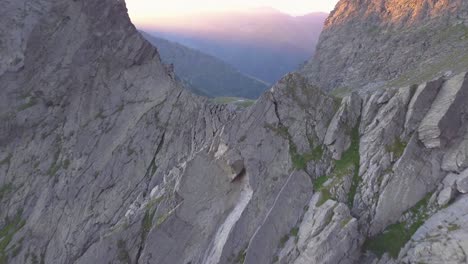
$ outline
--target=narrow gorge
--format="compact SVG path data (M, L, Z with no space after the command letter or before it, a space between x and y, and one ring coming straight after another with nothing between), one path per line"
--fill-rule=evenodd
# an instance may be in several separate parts
M464 0L341 0L328 19L315 56L300 72L286 75L251 106L245 109L230 105L214 104L183 89L168 66L161 63L158 53L140 34L129 20L124 0L61 1L57 0L3 0L4 14L0 21L0 263L129 263L188 264L243 263L247 264L280 263L306 264L315 263L354 263L383 264L406 263L468 263L468 85L466 58L468 23L468 2Z

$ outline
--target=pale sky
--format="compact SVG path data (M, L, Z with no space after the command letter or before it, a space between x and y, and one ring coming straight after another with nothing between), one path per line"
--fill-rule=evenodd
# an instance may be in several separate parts
M126 0L128 9L133 22L137 24L150 22L162 17L173 17L205 12L247 9L259 7L271 7L291 15L298 16L313 12L331 12L338 0Z

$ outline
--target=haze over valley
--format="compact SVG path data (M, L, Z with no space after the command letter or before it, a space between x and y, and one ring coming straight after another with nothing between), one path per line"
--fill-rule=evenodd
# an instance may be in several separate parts
M178 17L160 18L149 25L140 25L139 28L151 35L173 41L216 57L233 66L242 73L270 84L273 84L288 72L298 70L306 61L312 57L326 17L328 13L312 13L297 17L286 14L272 8L255 8L255 9L195 14Z

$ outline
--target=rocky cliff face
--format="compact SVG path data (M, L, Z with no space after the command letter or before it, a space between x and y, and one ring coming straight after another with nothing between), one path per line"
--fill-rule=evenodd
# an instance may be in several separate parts
M442 76L446 71L461 72L468 67L468 60L466 56L468 47L468 2L463 0L444 0L438 1L424 0L352 0L350 1L340 1L327 20L317 48L317 53L303 69L304 74L310 77L311 81L328 91L337 89L346 91L360 89L364 86L371 88L383 86L400 86L416 84L435 77ZM388 83L389 79L394 82Z
M468 229L465 204L468 190L468 127L467 116L468 78L465 72L401 88L383 89L370 93L354 93L340 100L327 95L298 74L289 74L262 96L256 104L244 111L212 104L181 89L170 72L162 65L156 52L138 33L129 21L123 1L110 0L69 1L7 1L8 17L0 17L1 26L2 43L11 52L0 58L1 105L0 150L0 263L357 263L466 263ZM15 64L11 54L19 58Z

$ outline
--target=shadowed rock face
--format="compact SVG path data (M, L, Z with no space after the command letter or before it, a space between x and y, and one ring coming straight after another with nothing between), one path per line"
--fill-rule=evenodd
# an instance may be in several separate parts
M0 119L0 263L273 263L438 263L445 261L464 264L468 231L464 211L468 163L466 87L466 73L411 86L350 95L341 101L327 95L298 74L288 74L252 106L243 111L223 105L214 105L183 90L173 78L173 74L161 64L158 54L138 33L128 19L124 3L116 0L66 1L41 0L32 2L10 1L6 3L8 16L0 17L3 45L20 60L12 64L10 55L0 57ZM393 244L386 255L374 245L393 228L395 223L405 234L396 253ZM428 238L427 234L442 235L449 243L441 243ZM436 223L447 219L440 229Z
M364 86L371 88L383 86L385 81L394 80L391 86L400 86L417 84L441 75L448 71L461 72L468 67L468 60L466 53L468 46L468 2L461 0L452 1L448 0L439 1L425 0L367 0L363 1L353 0L340 1L326 22L325 28L320 38L316 54L302 70L305 75L309 77L311 81L328 91L336 89L353 90L360 89Z

